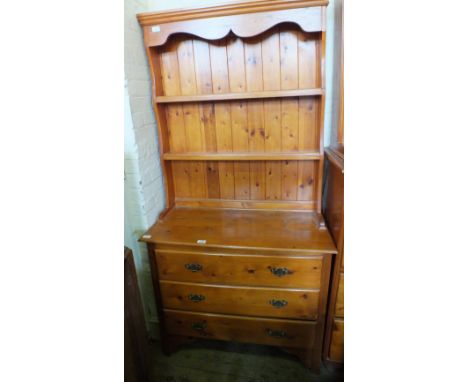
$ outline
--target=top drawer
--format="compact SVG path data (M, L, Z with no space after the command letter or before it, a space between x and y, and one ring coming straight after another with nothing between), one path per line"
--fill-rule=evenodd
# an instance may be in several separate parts
M213 283L239 285L293 287L310 288L320 288L321 281L322 259L321 255L314 257L292 257L272 255L257 255L215 254L187 252L168 250L156 251L159 276L160 280Z

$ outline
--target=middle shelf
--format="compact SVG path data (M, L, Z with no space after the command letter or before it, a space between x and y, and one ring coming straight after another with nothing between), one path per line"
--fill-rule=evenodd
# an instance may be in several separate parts
M213 161L252 161L257 160L261 161L266 160L276 160L280 161L287 160L320 160L321 156L319 151L315 152L310 151L308 152L228 152L224 153L212 152L190 153L163 153L163 160L169 160L198 161L202 160Z
M241 92L237 93L218 93L210 94L188 95L166 96L156 96L155 101L157 104L166 103L197 102L206 102L249 99L277 98L290 97L323 96L323 89L319 88L310 88L308 89L278 90L268 91Z

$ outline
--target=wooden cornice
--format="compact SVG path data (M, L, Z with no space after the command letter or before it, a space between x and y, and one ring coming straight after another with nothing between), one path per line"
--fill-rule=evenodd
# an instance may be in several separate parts
M324 6L328 5L328 0L258 0L254 1L241 1L221 4L214 6L173 10L158 12L142 13L137 15L140 25L145 26L197 19L224 16L251 13L281 10L295 8L300 8L318 6Z

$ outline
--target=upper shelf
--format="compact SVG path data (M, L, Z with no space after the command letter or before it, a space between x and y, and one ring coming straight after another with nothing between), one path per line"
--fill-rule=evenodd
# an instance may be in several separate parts
M312 151L308 152L239 152L217 153L163 153L163 160L177 160L192 161L190 160L198 161L202 160L215 161L242 161L265 160L317 160L321 159L321 154L317 151Z
M281 90L273 91L259 91L255 92L233 93L210 94L196 95L166 96L156 96L155 103L173 103L211 101L239 100L246 99L272 98L291 97L318 96L323 95L323 89L319 88L314 88L310 89Z

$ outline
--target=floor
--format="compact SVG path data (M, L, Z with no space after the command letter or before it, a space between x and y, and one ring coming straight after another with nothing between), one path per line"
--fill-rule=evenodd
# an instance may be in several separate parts
M335 371L322 365L322 369L320 375L313 374L307 369L293 356L285 353L278 349L272 347L224 342L199 340L195 343L184 345L180 350L168 357L162 354L160 344L152 341L151 348L151 353L153 369L157 382L286 382L290 381L299 382L331 382L344 380L342 371Z

